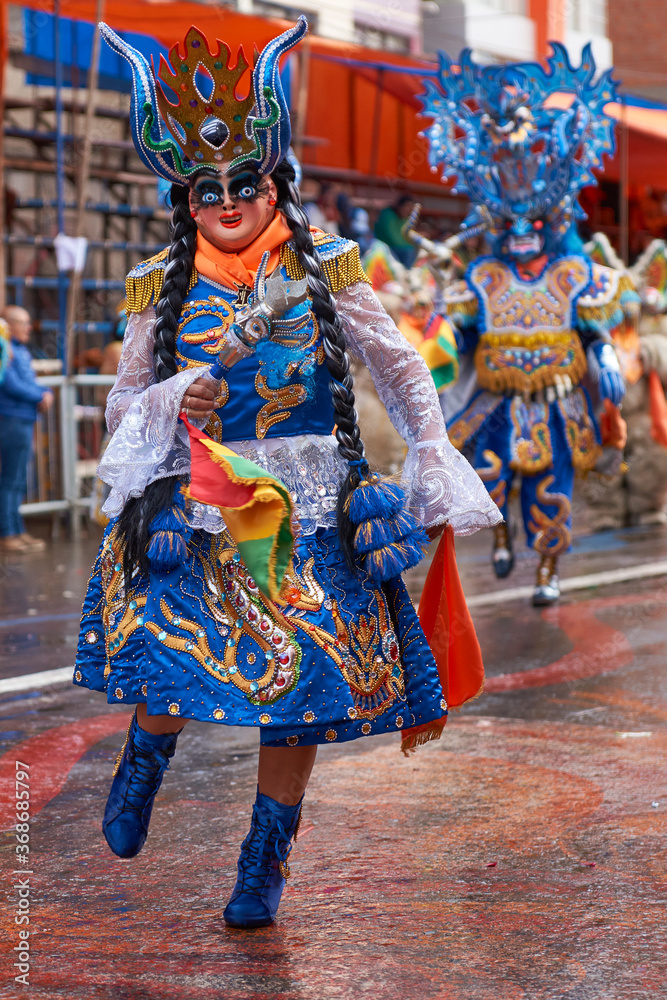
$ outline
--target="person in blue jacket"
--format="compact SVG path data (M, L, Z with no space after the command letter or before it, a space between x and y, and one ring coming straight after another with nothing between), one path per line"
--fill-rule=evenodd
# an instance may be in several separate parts
M19 306L11 305L5 308L2 314L8 328L9 348L7 360L0 377L0 552L27 552L44 548L44 541L28 535L18 508L25 494L27 469L32 449L33 431L38 411L45 412L53 403L53 392L38 385L31 364L31 354L28 347L32 325L28 312Z

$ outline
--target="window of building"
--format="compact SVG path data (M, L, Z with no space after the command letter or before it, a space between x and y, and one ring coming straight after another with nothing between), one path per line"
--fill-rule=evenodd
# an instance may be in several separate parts
M588 28L591 33L601 36L607 36L607 0L589 0L589 21Z
M526 15L526 0L483 0L487 5L495 10L508 14Z
M506 14L511 14L527 16L527 0L481 0L486 6L496 11ZM456 4L460 7L460 0L439 0L439 6L443 8L450 4ZM569 4L577 1L575 0L568 0ZM473 15L477 17L483 15Z
M265 2L265 0L255 0L252 4L252 13L261 16L272 18L277 18L295 22L301 14L306 15L308 22L310 31L314 33L318 32L318 14L311 10L296 6L285 5L279 3Z
M572 30L600 36L607 36L607 0L568 0L567 7L568 27Z
M354 30L354 43L371 48L407 54L410 50L410 42L407 36L372 28L363 24L355 23Z

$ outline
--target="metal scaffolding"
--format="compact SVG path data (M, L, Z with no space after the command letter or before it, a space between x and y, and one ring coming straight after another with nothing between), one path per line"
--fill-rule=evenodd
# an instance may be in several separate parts
M114 377L95 375L95 349L99 354L115 328L117 307L124 295L124 276L137 261L160 251L167 243L167 212L159 205L156 183L139 162L130 138L127 110L128 96L97 92L95 71L89 74L90 87L77 90L64 87L62 60L57 58L61 43L61 21L56 3L54 59L50 71L56 86L2 86L0 96L4 113L0 158L1 188L0 300L25 306L33 319L35 352L52 361L50 370L58 373L39 379L55 391L55 407L47 414L40 414L36 423L34 456L28 475L26 502L22 509L26 514L69 513L70 526L76 534L82 514L89 506L104 429L104 397ZM80 275L59 268L56 250L58 233L87 239L86 263ZM19 45L9 55L13 81L20 78L15 68L31 70ZM88 62L94 69L94 52Z
M84 351L102 347L110 332L118 302L122 299L125 273L140 259L158 252L167 244L167 213L158 203L156 182L142 167L131 143L125 96L99 94L95 86L94 59L91 51L91 87L75 92L64 87L62 59L54 58L52 69L55 88L25 87L17 94L4 89L3 158L5 220L2 233L5 301L25 306L33 318L37 351L48 357L61 359L64 372L87 369ZM54 241L59 232L88 239L85 267L73 290L73 272L59 270ZM60 49L60 18L55 6L55 57ZM10 52L10 62L25 67L25 57L17 50ZM70 358L67 351L68 300L70 304Z

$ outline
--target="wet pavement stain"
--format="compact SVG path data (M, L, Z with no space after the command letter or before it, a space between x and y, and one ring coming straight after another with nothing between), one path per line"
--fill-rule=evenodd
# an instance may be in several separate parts
M64 685L0 697L0 829L5 878L0 918L1 996L119 1000L377 1000L621 1000L667 996L665 812L667 808L666 580L657 578L567 594L560 607L537 611L521 601L473 610L487 666L487 693L450 718L442 740L405 759L391 736L321 749L306 801L304 819L278 920L272 927L249 933L226 929L220 917L234 881L238 847L246 831L255 783L255 734L190 723L157 799L149 839L141 856L129 862L113 858L102 839L101 820L113 763L127 725L128 708L109 708L99 695ZM0 580L0 641L11 635L2 666L3 677L68 665L73 659L71 616L83 591L93 540L70 550L61 542L43 558L16 564L16 575ZM11 983L10 952L15 942L10 778L19 752L33 760L31 976L27 988ZM606 547L581 540L567 568L571 576L666 557L667 540L663 531L615 533ZM500 589L488 576L488 536L458 544L468 594ZM525 559L512 586L529 582L533 564ZM29 609L38 610L43 621L18 625ZM33 660L24 650L27 634L37 636ZM418 596L421 569L411 576L413 598Z

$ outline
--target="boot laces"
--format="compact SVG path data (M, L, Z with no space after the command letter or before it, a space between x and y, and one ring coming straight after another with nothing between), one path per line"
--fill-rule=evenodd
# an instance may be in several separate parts
M156 748L150 751L146 751L133 747L128 754L128 761L131 767L131 774L128 783L124 803L124 808L141 814L149 797L157 792L165 771L170 768L168 756L162 751Z
M287 879L290 874L288 859L292 846L289 836L280 820L275 818L263 821L254 817L251 829L242 846L238 864L241 881L240 890L260 896L265 888L267 876L270 872L274 860L278 860L278 868L283 878Z

